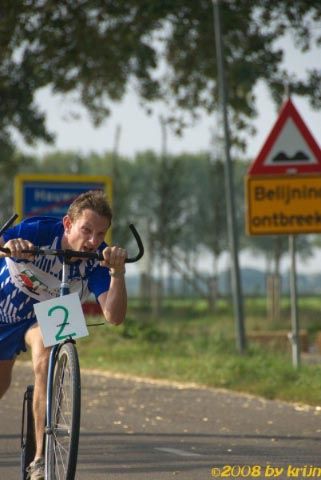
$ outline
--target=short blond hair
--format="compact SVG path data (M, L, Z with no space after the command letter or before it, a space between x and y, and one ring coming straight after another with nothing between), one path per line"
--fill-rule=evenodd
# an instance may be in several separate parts
M99 215L108 219L111 224L112 217L112 211L108 201L105 194L102 190L90 190L79 195L71 204L68 209L67 214L71 219L73 221L77 220L81 215L83 211L87 209L91 210L95 212Z

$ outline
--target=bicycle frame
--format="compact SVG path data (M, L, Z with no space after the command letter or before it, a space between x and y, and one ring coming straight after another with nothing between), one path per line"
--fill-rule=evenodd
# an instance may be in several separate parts
M47 387L46 414L46 418L45 435L52 434L52 428L51 430L52 420L52 392L53 388L54 372L55 360L57 356L60 349L64 343L70 342L75 343L71 336L63 342L55 345L51 348L48 366ZM69 276L69 266L64 258L63 263L62 274L62 278L60 288L60 296L69 295L70 291L68 280Z
M44 434L45 444L45 480L51 480L61 478L74 479L77 464L81 405L81 381L77 351L74 340L71 336L62 342L53 346L50 351L48 367L47 383L46 417ZM73 406L71 409L71 423L64 425L64 420L60 426L60 419L57 424L57 415L63 419L65 414L60 411L61 406L60 401L64 398L65 372L65 364L60 364L60 359L65 357L67 351L72 355L73 370L73 374L68 370L72 378L73 392L71 396ZM67 259L63 259L62 277L60 287L60 296L68 295L70 293L69 284L69 267ZM68 438L68 453L66 457L60 453L64 451L64 445L59 440L64 438ZM59 475L63 471L63 478Z

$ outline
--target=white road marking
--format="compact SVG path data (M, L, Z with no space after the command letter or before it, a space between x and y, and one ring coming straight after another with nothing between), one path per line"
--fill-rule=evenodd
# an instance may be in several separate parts
M200 457L203 455L195 453L186 451L180 449L172 448L155 448L155 450L180 456L185 457Z

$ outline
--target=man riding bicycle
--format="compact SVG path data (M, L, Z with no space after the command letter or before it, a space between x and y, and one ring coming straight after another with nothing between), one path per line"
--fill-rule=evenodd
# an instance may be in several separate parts
M77 292L83 303L90 294L94 294L107 321L116 325L121 324L125 317L127 306L127 297L125 281L125 262L127 254L124 249L114 246L107 246L104 239L112 219L111 209L103 192L96 190L81 194L71 203L65 217L61 220L49 217L32 217L7 230L0 240L0 246L10 249L11 255L0 252L0 399L10 387L12 371L17 355L30 346L34 375L34 393L33 406L35 422L36 452L34 460L29 467L29 480L44 480L43 439L45 418L47 373L50 348L44 347L40 329L37 323L33 308L33 304L58 296L62 270L62 263L59 257L34 257L29 254L23 254L22 250L36 247L98 252L103 253L104 261L71 259L70 272L71 293Z

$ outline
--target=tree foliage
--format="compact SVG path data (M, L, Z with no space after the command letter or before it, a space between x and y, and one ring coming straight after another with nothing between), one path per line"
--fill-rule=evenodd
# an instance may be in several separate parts
M0 131L10 135L9 126L17 129L28 143L37 138L49 141L53 137L46 131L44 114L35 102L35 91L50 84L54 92L64 93L74 92L91 113L94 122L98 123L109 112L111 100L116 101L121 99L131 84L149 107L155 99L163 99L172 106L176 128L181 128L186 122L185 111L195 116L201 109L210 112L217 108L217 73L214 42L212 0L125 0L2 0L0 7ZM282 68L283 52L278 41L287 33L291 33L298 49L305 51L320 39L321 8L319 0L278 1L262 0L221 0L221 9L231 113L236 133L250 127L250 120L256 115L254 89L259 80L265 81L278 105L283 93L285 80L289 85L292 93L308 96L316 109L321 107L321 72L318 66L300 79Z

